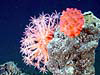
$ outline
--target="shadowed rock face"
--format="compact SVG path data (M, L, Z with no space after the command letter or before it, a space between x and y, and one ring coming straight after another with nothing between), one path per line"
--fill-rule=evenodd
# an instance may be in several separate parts
M85 24L80 35L74 38L70 38L64 35L64 33L60 32L60 28L58 27L55 32L53 40L51 40L51 41L48 45L49 61L48 59L47 67L53 74L54 75L95 75L95 69L93 65L94 65L95 59L95 49L98 45L98 41L100 37L100 20L93 15L92 12L88 12L84 13L85 20Z

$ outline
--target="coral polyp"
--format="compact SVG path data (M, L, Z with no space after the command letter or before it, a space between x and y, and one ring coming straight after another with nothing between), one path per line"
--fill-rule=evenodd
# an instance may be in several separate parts
M84 17L80 10L78 10L75 8L67 8L66 11L63 11L61 16L60 19L60 31L63 32L65 32L63 33L71 38L75 38L74 37L79 35L81 31L84 24Z
M21 41L21 50L23 57L24 62L28 65L32 65L38 68L40 71L45 72L46 72L46 64L48 60L48 53L47 46L50 41L53 37L55 28L57 26L57 22L58 16L57 18L58 14L57 13L53 13L51 16L48 14L44 14L40 15L37 19L32 17L30 24L28 25L27 26L24 33L24 36Z

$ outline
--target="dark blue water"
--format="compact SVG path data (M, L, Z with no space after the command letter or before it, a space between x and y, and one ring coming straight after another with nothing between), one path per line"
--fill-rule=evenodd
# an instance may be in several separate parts
M0 64L1 64L8 61L13 61L17 63L18 63L19 67L23 69L24 70L26 69L23 67L27 67L29 71L33 71L34 73L34 75L37 74L38 70L36 73L32 70L33 69L26 66L23 63L21 55L19 52L20 50L20 45L19 41L21 40L22 35L24 31L25 25L27 25L29 22L30 16L34 16L34 15L38 16L38 14L41 14L43 12L48 13L50 14L56 10L59 12L61 12L61 11L66 9L67 8L76 8L82 11L82 12L91 11L99 18L100 18L100 1L98 0L0 0ZM96 50L96 61L95 65L96 69L96 75L100 75L100 42L99 45Z

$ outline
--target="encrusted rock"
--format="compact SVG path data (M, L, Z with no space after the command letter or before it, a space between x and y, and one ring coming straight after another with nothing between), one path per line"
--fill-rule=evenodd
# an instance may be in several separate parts
M95 49L98 45L98 41L100 37L100 19L96 18L93 14L92 12L88 12L84 13L85 20L85 24L80 35L74 38L70 38L64 35L64 33L60 32L60 28L58 27L55 32L54 35L54 37L48 45L49 61L48 59L47 67L53 74L54 75L95 75L95 69L93 65L94 65L95 61Z
M0 65L0 75L28 75L30 74L22 73L22 70L21 72L19 68L17 68L17 66L13 63L15 62L8 62L6 63L2 64L4 65Z

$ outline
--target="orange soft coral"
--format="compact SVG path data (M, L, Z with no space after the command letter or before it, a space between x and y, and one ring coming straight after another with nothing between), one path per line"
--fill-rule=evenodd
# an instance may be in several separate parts
M65 32L63 33L71 38L75 38L74 37L79 35L81 31L84 24L84 17L80 10L78 10L75 8L67 8L66 11L63 11L61 16L60 19L60 31L63 32Z
M21 43L21 50L24 62L28 65L32 65L38 68L40 71L45 72L46 72L46 64L48 60L48 53L47 46L51 39L53 38L55 27L58 25L56 21L57 21L58 17L57 18L58 14L57 13L53 13L51 16L48 14L45 15L45 14L40 15L38 19L37 17L37 19L32 17L30 24L29 24L25 30L24 35L26 37L22 38Z

